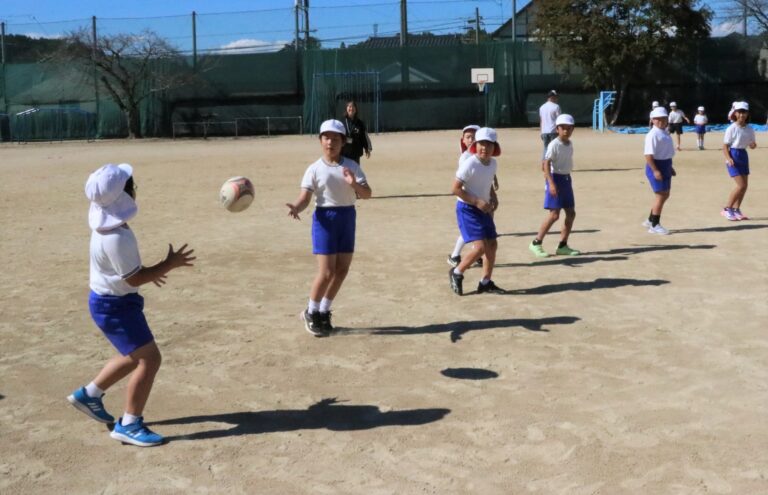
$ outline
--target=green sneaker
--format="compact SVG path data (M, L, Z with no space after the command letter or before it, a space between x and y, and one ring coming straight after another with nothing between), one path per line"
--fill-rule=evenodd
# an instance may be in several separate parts
M545 258L549 256L549 254L545 252L541 244L536 245L532 242L529 246L529 250L534 253L537 257L541 258Z
M580 251L573 249L566 245L566 246L558 248L557 248L556 253L557 255L574 256L579 255L582 253Z

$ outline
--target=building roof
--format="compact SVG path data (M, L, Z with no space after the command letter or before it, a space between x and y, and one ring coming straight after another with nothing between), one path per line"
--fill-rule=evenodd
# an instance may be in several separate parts
M407 44L412 47L436 47L457 46L463 44L462 35L460 34L437 35L429 33L415 34L409 33ZM395 48L400 47L400 36L398 35L382 37L381 36L371 37L364 41L353 45L349 45L348 48Z

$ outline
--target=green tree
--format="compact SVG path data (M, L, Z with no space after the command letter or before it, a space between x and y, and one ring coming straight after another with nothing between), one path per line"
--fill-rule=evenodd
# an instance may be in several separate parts
M636 80L647 80L647 74L655 63L666 60L686 57L696 42L709 36L712 13L708 8L698 6L698 0L539 0L533 28L535 37L544 42L556 65L567 70L568 65L576 64L582 69L585 87L601 90L617 90L617 100L609 117L610 124L616 123L629 82Z

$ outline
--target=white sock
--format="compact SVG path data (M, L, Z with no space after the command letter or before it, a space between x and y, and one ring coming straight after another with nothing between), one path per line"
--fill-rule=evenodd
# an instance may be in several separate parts
M455 247L451 255L454 258L460 255L461 251L465 244L465 243L462 236L459 236L456 242Z
M121 420L121 425L126 426L134 423L137 422L140 417L141 416L136 416L126 412L124 412L124 413Z
M464 273L458 269L458 267L457 267L455 268L454 269L454 273L457 275L461 275Z
M321 313L325 313L330 311L333 300L324 297L321 301L319 306L319 310Z
M488 278L483 278L480 283L483 285L487 285L490 281L490 279Z
M311 299L309 299L308 308L308 314L312 314L319 311L320 309L320 302L314 301Z
M85 388L86 393L89 397L94 398L99 398L104 395L104 391L97 386L96 386L94 382L90 382Z

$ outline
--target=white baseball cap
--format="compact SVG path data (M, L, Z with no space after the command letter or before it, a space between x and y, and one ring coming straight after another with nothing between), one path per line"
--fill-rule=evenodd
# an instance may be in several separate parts
M651 107L652 105L652 109L657 107L660 106L659 102L657 101L653 101Z
M333 119L322 122L319 133L321 135L326 132L332 132L340 134L346 137L346 130L344 125L340 121Z
M557 91L553 89L548 92L548 97L557 96L559 96L558 95Z
M476 143L482 141L489 141L495 143L495 148L492 156L499 156L501 153L501 149L499 144L497 141L497 134L496 130L488 127L485 127L478 129L475 135L475 142L470 149L471 153L476 153Z
M660 106L654 109L653 110L650 114L650 119L657 118L667 118L668 114L665 108Z
M669 106L672 107L677 107L676 101L675 103L674 101L670 103Z
M556 122L555 121L556 126L563 125L571 125L571 126L575 125L575 123L574 119L571 115L567 114L562 114L557 117Z
M701 111L701 112L705 111L705 107L701 106L700 105L697 109L697 111Z
M126 163L117 165L107 164L98 169L90 175L85 185L85 195L91 202L89 213L89 225L91 229L98 231L106 231L111 230L125 223L136 215L138 208L133 198L124 191L125 184L132 175L132 166Z
M735 111L740 110L749 111L749 105L748 103L744 101L739 101L741 102L736 102L735 101L733 110Z
M467 125L462 129L462 133L466 132L470 130L478 131L481 127L478 125Z

